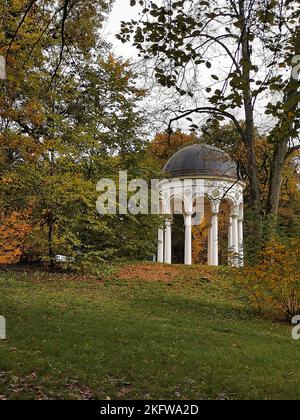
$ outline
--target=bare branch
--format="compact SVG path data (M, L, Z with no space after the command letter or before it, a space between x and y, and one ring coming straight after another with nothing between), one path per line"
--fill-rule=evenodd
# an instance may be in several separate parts
M14 42L17 36L19 31L26 19L29 13L34 5L37 1L38 0L31 0L27 7L23 16L17 27L13 36L11 40L7 50L6 57L7 58L10 53L12 45Z
M168 126L168 131L171 132L172 126L173 123L189 116L195 113L200 114L204 114L206 113L211 114L215 114L223 116L232 120L234 124L242 138L245 143L247 140L245 133L242 127L238 121L233 115L228 112L220 110L216 108L210 107L199 107L201 108L197 108L190 110L186 111L180 115L171 119Z
M54 12L51 18L45 27L42 31L39 37L33 45L28 55L28 56L24 62L23 65L24 66L26 65L31 56L31 55L36 47L39 43L49 28L51 24L55 18L57 14L61 12L63 9L63 7L61 7Z
M232 38L232 35L223 35L216 37L206 34L200 34L199 37L203 37L207 38L207 39L215 42L221 46L226 51L228 55L231 59L235 66L239 74L241 75L240 65L238 63L236 59L230 50L221 40L222 39L228 38ZM201 47L205 45L204 43Z
M59 58L58 62L56 66L53 74L51 80L49 87L49 90L53 82L62 63L63 59L64 51L66 43L65 36L65 28L66 22L68 15L68 8L70 1L71 0L66 0L64 1L63 10L63 14L61 24L61 46Z

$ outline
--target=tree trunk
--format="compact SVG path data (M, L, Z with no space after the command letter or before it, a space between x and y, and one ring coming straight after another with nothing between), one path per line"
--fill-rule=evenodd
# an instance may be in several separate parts
M255 150L254 127L254 123L252 127L251 124L247 123L248 128L247 129L247 146L246 144L247 150L247 170L249 178L250 188L250 206L260 214L262 210L261 197L260 185L258 173L258 169L256 155Z
M272 163L268 199L266 210L267 216L277 216L280 202L282 182L282 173L289 149L289 142L291 138L297 136L297 132L295 132L295 121L293 117L298 110L300 98L299 91L299 82L292 73L289 83L286 88L283 101L284 103L284 114L280 122L276 126L270 135L270 141L275 144L275 146ZM299 26L293 40L294 52L295 56L300 55L300 28Z
M287 142L283 140L281 143L277 144L274 153L271 170L270 186L269 190L267 206L267 215L277 216L279 207L280 201L282 182L282 174L285 161L288 149Z
M261 202L260 185L258 173L258 168L255 150L255 128L254 117L253 100L251 86L251 77L252 59L249 38L250 34L248 29L245 6L245 0L239 0L239 9L241 25L241 40L243 64L242 68L243 82L244 86L243 91L245 115L246 127L246 133L245 133L247 153L247 170L250 180L250 204L255 211L259 214L261 211Z
M242 67L243 85L243 92L245 116L246 125L245 136L245 144L247 152L247 170L250 186L250 207L247 212L246 221L245 225L248 233L245 249L247 249L247 260L251 263L255 264L259 260L262 247L263 230L262 217L262 209L260 185L255 146L255 131L254 114L253 99L251 87L251 77L252 59L249 39L250 35L246 17L245 0L239 0L239 8L241 27Z

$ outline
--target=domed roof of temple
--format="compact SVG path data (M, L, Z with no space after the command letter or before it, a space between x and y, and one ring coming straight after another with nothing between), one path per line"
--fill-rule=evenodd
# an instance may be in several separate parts
M172 177L211 177L238 179L238 168L236 163L231 159L229 155L220 149L206 144L197 144L183 148L173 155L164 167L164 172Z

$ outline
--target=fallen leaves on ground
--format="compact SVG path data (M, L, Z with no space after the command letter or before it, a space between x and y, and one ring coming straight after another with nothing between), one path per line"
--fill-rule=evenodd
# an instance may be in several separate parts
M148 282L161 282L170 283L180 278L184 279L185 278L189 280L197 280L203 283L209 283L215 279L216 277L215 273L211 271L209 267L194 265L196 266L189 267L181 265L174 265L152 264L133 264L124 266L117 274L117 278L125 280L132 280L137 279Z
M177 278L183 273L181 267L158 265L160 264L140 264L138 265L128 265L122 268L117 275L117 278L124 279L124 280L139 279L145 281L157 281L168 282Z

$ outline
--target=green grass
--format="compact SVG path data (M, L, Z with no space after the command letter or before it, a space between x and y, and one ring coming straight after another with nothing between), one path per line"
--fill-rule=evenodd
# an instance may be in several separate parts
M102 282L94 280L80 281L70 276L36 272L0 271L0 314L7 318L8 340L0 343L0 399L85 399L89 398L104 399L108 397L112 399L300 399L300 377L299 372L300 342L291 340L291 326L258 319L222 285L223 281L230 284L230 271L225 279L209 283L203 280L200 268L184 269L179 278L169 282L152 282L112 279Z

